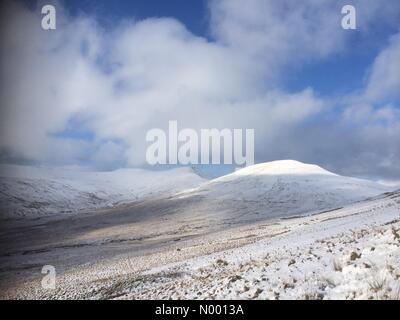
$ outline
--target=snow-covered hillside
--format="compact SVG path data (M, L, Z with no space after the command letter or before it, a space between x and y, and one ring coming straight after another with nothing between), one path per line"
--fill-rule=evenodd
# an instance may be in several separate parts
M289 160L283 160L254 165L208 182L195 189L183 192L179 197L184 198L202 197L206 201L211 202L217 200L219 209L223 211L228 210L234 214L237 208L242 207L241 214L248 212L247 217L253 214L263 217L277 217L297 215L306 213L310 214L333 209L389 191L393 188L375 182L337 175L326 170L316 165L305 164L297 161Z
M232 249L190 259L181 262L155 268L135 276L145 280L141 281L127 281L114 287L118 289L112 294L119 299L270 299L278 300L295 299L377 299L400 300L400 191L393 192L334 211L329 212L313 217L309 217L281 220L273 224L252 225L233 232L229 236L225 236L228 240L250 238L249 244ZM221 239L215 242L208 240L209 244L219 243ZM193 248L183 248L189 252Z
M31 175L34 184L29 185L23 172L2 180L12 179L10 187L20 186L22 194L15 204L25 204L25 199L50 199L42 208L54 208L55 212L78 203L87 206L87 198L81 199L83 189L97 197L103 192L110 199L139 196L143 201L127 206L120 206L83 215L62 216L57 219L37 221L32 219L10 220L2 224L0 252L0 286L0 298L45 299L168 299L172 298L225 299L311 299L398 298L400 273L399 265L400 251L400 191L388 192L380 184L336 175L316 166L290 161L280 161L249 167L212 181L198 180L188 168L165 172L149 172L125 170L109 173L67 172L64 177L49 171L44 179L39 171ZM37 268L50 262L57 268L57 289L48 291L40 287L42 275ZM153 198L148 196L150 192L161 191L161 185L176 187L178 181L190 189L166 196ZM80 202L71 198L63 198L67 185L74 190L79 187L76 197ZM12 206L10 193L3 204ZM193 187L194 179L203 184ZM370 199L346 205L366 197ZM3 184L6 192L13 190ZM131 188L131 194L126 193L127 187ZM179 181L177 172L183 177Z
M92 172L80 169L56 169L21 166L0 166L0 203L1 217L20 217L25 216L34 217L47 214L67 213L106 207L147 199L152 196L164 195L173 196L175 209L186 219L209 217L211 219L237 222L241 220L251 221L267 218L308 214L333 209L386 192L393 188L374 182L336 175L317 166L290 160L284 160L260 164L248 167L222 177L209 181L202 178L190 168L181 168L164 171L152 171L140 169L122 169L111 172Z
M186 238L185 228L176 220L173 233L164 222L151 229L147 224L140 224L140 228L148 231L148 235L139 240L128 224L118 224L118 228L103 228L105 233L99 232L101 220L94 218L91 222L96 223L96 232L85 233L93 237L89 243L87 236L70 239L65 236L54 238L54 224L48 225L46 237L51 242L34 245L34 240L21 235L26 227L13 229L9 236L14 245L13 253L2 256L0 275L3 281L0 293L0 299L242 299L400 299L400 191L389 193L339 209L313 216L262 221L224 230ZM53 291L40 287L42 276L37 267L49 261L56 261L57 273L57 286ZM154 244L144 251L138 250L137 242ZM64 270L63 265L72 263L75 267ZM91 254L95 254L88 264L84 259ZM61 225L67 224L69 232L72 226L67 219ZM156 241L164 238L162 247ZM166 234L175 237L172 241Z
M35 217L47 214L66 213L76 212L82 210L89 210L102 207L108 207L118 204L142 200L150 196L164 194L169 195L185 189L200 185L205 180L200 177L190 168L181 168L163 171L152 171L140 169L122 169L110 172L93 172L75 168L67 169L2 165L0 169L0 209L2 218L19 217L25 216Z

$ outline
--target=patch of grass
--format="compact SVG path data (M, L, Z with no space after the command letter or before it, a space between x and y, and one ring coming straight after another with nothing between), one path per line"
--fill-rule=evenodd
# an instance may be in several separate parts
M336 272L342 272L343 268L342 263L339 261L335 259L333 262L333 267Z
M382 277L375 277L373 280L368 283L371 290L376 293L383 290L385 288L386 284L386 279Z
M259 295L264 291L262 289L258 288L257 288L254 294L253 299L255 299L259 297Z
M283 287L284 290L289 289L294 289L295 287L294 283L284 282Z
M396 230L395 227L392 227L392 233L394 237L396 240L400 240L400 237L399 230Z
M218 259L216 262L218 265L227 266L228 264L228 262L227 261L222 259Z
M322 293L316 292L312 292L314 293L306 293L304 296L304 300L323 300L324 296Z
M356 261L355 260L360 258L361 256L361 254L357 254L359 253L352 251L354 252L351 252L350 256L350 260L352 261Z
M398 287L396 289L392 291L391 298L391 300L400 300L400 286L396 286Z
M290 266L296 263L297 262L293 259L292 259L288 262L288 266Z
M337 287L336 286L336 284L333 279L331 279L327 277L328 278L324 278L325 281L327 285L331 288Z
M235 275L231 277L229 281L230 282L235 282L242 279L243 278L239 275Z

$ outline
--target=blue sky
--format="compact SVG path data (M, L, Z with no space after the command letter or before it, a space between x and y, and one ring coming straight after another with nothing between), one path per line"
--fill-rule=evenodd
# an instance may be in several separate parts
M83 13L91 15L96 15L105 24L110 23L110 20L116 20L135 17L137 19L144 19L150 17L174 17L180 21L192 32L197 35L206 36L208 31L207 10L207 2L203 0L186 1L182 0L156 1L147 1L143 0L127 1L120 0L112 1L78 0L68 0L65 4L72 14L76 15Z
M75 164L104 169L122 166L144 166L145 132L155 127L165 128L169 120L177 120L181 128L254 128L256 135L256 162L284 159L291 159L318 164L342 174L400 179L400 147L398 141L400 135L399 94L400 3L395 0L380 1L358 0L350 1L357 9L357 30L341 29L341 7L349 1L295 1L251 0L245 3L237 0L104 1L100 0L36 1L19 0L6 3L5 32L3 36L4 60L2 74L7 76L7 100L3 102L0 153L2 159L12 159L57 165ZM40 8L43 3L53 3L57 9L58 28L53 33L40 30Z

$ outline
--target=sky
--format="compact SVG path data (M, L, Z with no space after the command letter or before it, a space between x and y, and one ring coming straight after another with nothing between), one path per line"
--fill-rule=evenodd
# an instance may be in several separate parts
M169 120L177 120L180 128L255 128L255 162L289 159L318 164L336 173L387 180L400 180L400 2L395 0L351 0L297 1L249 0L245 6L238 0L104 1L99 0L37 1L2 1L1 23L0 161L10 163L29 163L59 166L81 165L103 170L145 166L146 132L153 128L167 128ZM41 6L50 3L57 9L57 30L41 30ZM351 3L357 11L357 30L344 30L341 26L341 7Z

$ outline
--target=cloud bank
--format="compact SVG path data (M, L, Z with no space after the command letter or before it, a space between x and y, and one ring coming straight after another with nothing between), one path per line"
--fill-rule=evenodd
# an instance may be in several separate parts
M118 21L113 28L105 28L97 23L95 17L86 16L72 17L57 3L57 30L53 32L42 31L40 9L30 10L18 2L3 2L1 25L1 113L0 154L4 162L22 160L56 164L86 164L102 168L117 166L141 166L145 164L146 145L145 134L152 128L167 128L169 120L177 120L180 128L254 128L256 137L256 162L290 158L319 164L337 172L353 175L381 177L385 179L400 178L400 117L399 113L400 63L400 34L393 34L366 72L364 89L336 99L325 98L306 85L299 93L285 90L285 76L307 64L317 63L351 49L351 38L341 27L340 1L311 1L306 2L253 0L244 5L240 0L209 1L211 39L196 36L174 18L155 18ZM400 14L399 1L386 1L378 6L377 1L353 1L358 10L358 26L361 37L366 37L378 23L393 25Z

